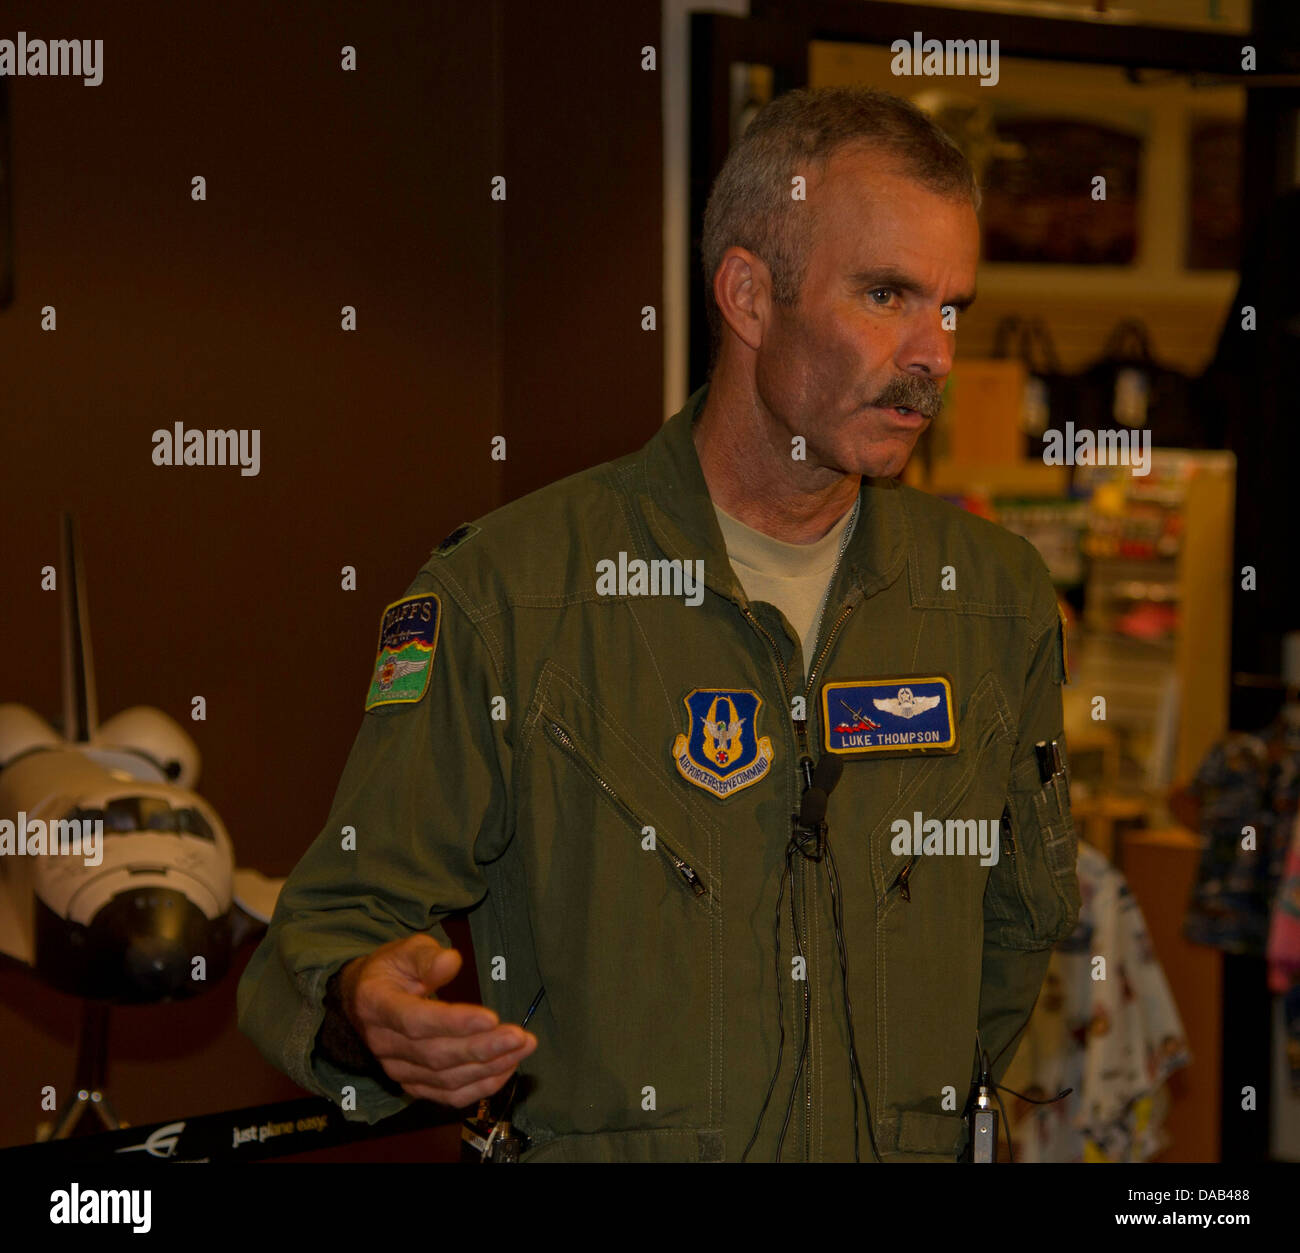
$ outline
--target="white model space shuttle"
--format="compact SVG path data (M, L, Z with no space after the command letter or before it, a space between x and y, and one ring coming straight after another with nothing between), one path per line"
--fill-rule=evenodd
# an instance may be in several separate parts
M270 918L281 883L234 867L233 845L217 813L193 789L199 777L200 753L185 729L158 709L136 706L98 724L85 586L75 521L65 513L62 522L62 734L26 706L0 703L0 952L33 968L40 977L62 990L91 999L133 1003L179 999L199 993L225 974L233 947Z

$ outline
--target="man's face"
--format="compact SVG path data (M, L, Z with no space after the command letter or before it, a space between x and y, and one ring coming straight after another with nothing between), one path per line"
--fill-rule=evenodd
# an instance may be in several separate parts
M944 313L965 307L974 296L980 228L969 202L946 200L895 172L887 160L856 147L835 153L820 179L810 178L808 193L817 220L807 273L796 306L787 309L769 302L770 319L756 353L755 380L759 398L776 422L807 441L807 464L853 474L886 477L900 474L920 435L939 412L941 391L952 364L955 334L943 326ZM916 411L904 416L895 406Z

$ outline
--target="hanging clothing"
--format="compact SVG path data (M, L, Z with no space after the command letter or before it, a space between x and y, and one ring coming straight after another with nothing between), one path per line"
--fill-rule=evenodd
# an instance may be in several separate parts
M1199 827L1204 847L1183 931L1188 940L1249 956L1265 957L1271 909L1281 883L1283 867L1300 796L1300 734L1282 721L1259 735L1232 733L1209 750L1188 790L1200 809Z
M1286 1041L1286 1059L1292 1090L1300 1096L1300 816L1291 824L1291 839L1272 915L1267 951L1270 990L1282 996Z
M1042 1101L1069 1087L1073 1094L1052 1104L1035 1105L1014 1097L1006 1097L1016 1162L1144 1161L1160 1151L1167 1141L1161 1130L1167 1099L1160 1089L1170 1075L1191 1062L1184 1029L1162 968L1156 959L1144 919L1123 875L1089 844L1079 843L1078 871L1082 903L1078 926L1053 952L1046 981L1028 1028L1003 1082L1006 1087Z

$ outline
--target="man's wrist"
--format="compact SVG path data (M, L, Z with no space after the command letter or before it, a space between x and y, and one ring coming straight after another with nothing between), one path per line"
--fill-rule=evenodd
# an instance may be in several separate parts
M362 1038L350 1015L358 959L354 959L332 974L326 984L323 1002L325 1013L316 1041L316 1053L339 1068L357 1074L387 1077L380 1064Z

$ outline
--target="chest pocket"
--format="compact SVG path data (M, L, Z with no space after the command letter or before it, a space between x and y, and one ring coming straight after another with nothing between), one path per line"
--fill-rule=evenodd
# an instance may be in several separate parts
M669 784L670 758L653 739L659 727L635 734L574 675L548 660L527 711L517 770L516 844L524 860L533 943L556 1037L543 1040L532 1066L539 1084L529 1106L540 1123L584 1134L716 1127L721 1115L721 837L710 815ZM656 1088L654 1109L644 1106L646 1085Z
M720 885L716 872L721 834L705 808L694 805L667 781L667 755L657 758L575 677L550 660L545 665L526 720L531 755L546 747L558 770L566 823L583 818L585 830L572 829L573 837L588 844L588 851L628 865L630 877L666 883L709 913L720 906ZM603 851L590 843L597 833L616 847ZM603 813L617 821L611 823L596 815Z
M913 875L923 858L911 851L894 854L895 822L906 820L910 828L918 811L924 821L953 819L999 821L1008 791L1010 766L1017 729L996 674L989 670L976 685L959 718L959 751L955 754L914 759L895 759L900 771L896 801L888 807L870 835L873 874L879 900L908 899ZM958 860L978 868L980 858L967 856Z

